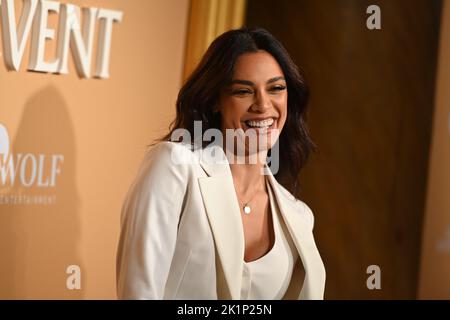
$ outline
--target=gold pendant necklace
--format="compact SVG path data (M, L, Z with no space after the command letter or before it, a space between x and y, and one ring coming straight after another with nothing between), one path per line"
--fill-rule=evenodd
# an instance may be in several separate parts
M244 214L248 215L250 214L252 210L250 206L250 203L256 195L258 191L258 188L253 195L250 199L250 200L244 203L242 208L244 213Z

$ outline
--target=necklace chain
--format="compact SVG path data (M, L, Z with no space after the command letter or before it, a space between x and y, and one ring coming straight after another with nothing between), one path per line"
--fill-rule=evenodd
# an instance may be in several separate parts
M243 202L243 204L242 208L245 214L247 215L251 213L251 208L249 204L251 204L250 203L256 195L258 193L259 189L256 189L252 196L247 202ZM238 197L239 199L239 196Z

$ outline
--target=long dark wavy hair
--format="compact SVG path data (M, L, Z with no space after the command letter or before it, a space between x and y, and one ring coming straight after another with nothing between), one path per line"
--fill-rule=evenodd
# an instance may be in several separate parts
M203 132L210 128L221 129L221 113L213 111L218 102L221 89L231 82L236 61L241 54L263 50L271 54L276 60L283 71L287 86L288 96L287 119L277 142L279 146L279 159L280 163L278 171L274 176L288 191L298 199L300 198L299 174L310 153L315 147L309 135L305 119L305 115L309 94L305 81L299 70L286 50L274 36L264 29L260 28L243 28L226 32L214 40L198 65L180 90L176 104L176 117L170 126L170 133L157 141L165 141L170 140L174 130L182 128L188 130L193 138L194 134L194 121L202 121Z

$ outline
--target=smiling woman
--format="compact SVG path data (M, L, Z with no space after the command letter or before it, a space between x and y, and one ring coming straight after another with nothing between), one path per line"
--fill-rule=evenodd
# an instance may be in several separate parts
M283 72L275 59L267 52L263 50L257 50L259 51L243 54L237 59L233 78L229 83L222 91L219 98L218 107L221 117L221 125L222 131L232 129L236 130L241 129L247 133L250 128L254 130L258 138L264 138L265 142L257 139L255 146L255 150L250 150L251 146L247 141L245 150L248 155L257 152L266 151L272 148L277 140L279 132L281 132L286 120L288 99L286 83Z
M304 119L308 95L306 86L297 68L282 45L266 30L245 28L224 33L213 42L200 63L180 91L177 103L177 115L168 134L147 153L140 170L126 197L122 210L122 227L117 259L117 281L119 298L130 299L322 299L324 294L325 270L313 237L314 216L308 206L299 199L298 175L313 147ZM234 143L228 139L220 141L195 140L193 144L171 139L175 131L184 130L194 137L198 121L204 130L214 129L224 133L239 131L244 134L244 161L255 152L259 155L257 163L235 161L239 156ZM257 137L257 149L252 149L246 138L249 131ZM268 166L269 154L271 160L279 159L278 171ZM240 137L232 134L233 141ZM216 157L203 156L215 153Z

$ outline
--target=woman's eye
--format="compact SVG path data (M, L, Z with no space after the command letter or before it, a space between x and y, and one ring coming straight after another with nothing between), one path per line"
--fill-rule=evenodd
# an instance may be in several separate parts
M282 91L286 89L286 86L282 86L280 85L278 86L273 87L269 90L271 91L276 92Z
M252 94L252 91L248 89L235 89L237 90L233 90L232 93L234 95L241 95Z

